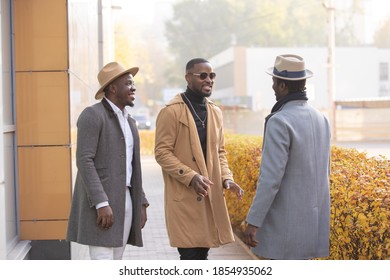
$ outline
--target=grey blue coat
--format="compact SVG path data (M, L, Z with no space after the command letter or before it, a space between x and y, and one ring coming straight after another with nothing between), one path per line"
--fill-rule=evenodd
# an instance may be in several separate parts
M327 256L329 252L330 210L329 176L330 168L330 129L327 119L317 110L304 101L297 100L288 102L278 111L270 116L266 122L263 143L262 159L256 194L246 219L248 223L258 227L256 239L260 242L253 250L257 255L273 259L308 259Z
M107 101L103 99L103 101L86 108L80 115L77 124L78 128L76 157L78 170L74 190L66 240L88 245L107 247L123 247L123 239L125 204L126 176L126 152L125 139L118 118ZM127 243L132 245L143 246L141 228L141 208L143 204L148 205L142 186L140 155L140 143L135 121L132 117L128 119L134 140L134 148L132 165L133 169L130 189L133 207L133 216L131 230ZM97 225L97 212L95 207L99 202L108 201L112 209L114 217L114 223L110 230L102 230Z

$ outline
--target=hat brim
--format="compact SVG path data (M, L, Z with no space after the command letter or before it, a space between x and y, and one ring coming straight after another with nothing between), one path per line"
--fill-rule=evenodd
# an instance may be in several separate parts
M139 69L139 67L133 67L131 68L126 70L119 73L106 82L104 85L102 85L95 95L95 99L97 100L101 99L104 95L104 94L103 90L113 81L117 78L125 74L129 73L133 76L134 76L138 73Z
M309 78L313 76L313 72L307 69L305 70L306 74L304 77L295 78L291 78L280 76L275 74L273 70L274 70L274 67L269 67L265 72L270 75L284 80L289 80L294 81L303 80Z

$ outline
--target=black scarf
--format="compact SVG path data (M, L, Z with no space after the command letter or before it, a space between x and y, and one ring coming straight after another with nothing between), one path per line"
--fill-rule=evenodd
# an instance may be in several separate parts
M294 93L290 93L278 100L273 107L270 114L265 118L264 131L264 137L265 139L266 128L268 120L277 112L287 103L290 101L297 100L303 100L307 101L308 99L306 95L306 92L298 92ZM263 145L264 147L264 143L263 141Z
M306 93L307 92L298 92L294 93L290 93L283 97L279 100L276 102L271 111L271 114L276 112L280 110L280 108L284 106L287 102L295 100L308 100Z
M205 160L206 160L207 142L207 111L206 98L197 94L188 87L185 93L181 93L187 97L182 96L183 101L186 103L194 119L197 129L200 142ZM205 120L205 126L202 125L196 114L203 120ZM207 166L207 161L206 164Z

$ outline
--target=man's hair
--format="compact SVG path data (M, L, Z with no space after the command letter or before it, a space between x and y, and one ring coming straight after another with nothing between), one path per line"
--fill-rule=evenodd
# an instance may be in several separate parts
M277 85L278 85L283 82L286 86L288 89L288 93L301 92L305 92L306 90L306 86L305 88L306 83L306 79L294 81L292 80L286 80L278 78L276 78Z
M193 58L195 59L191 59L186 65L186 72L190 69L192 69L193 68L195 64L204 63L208 63L210 62L203 58Z

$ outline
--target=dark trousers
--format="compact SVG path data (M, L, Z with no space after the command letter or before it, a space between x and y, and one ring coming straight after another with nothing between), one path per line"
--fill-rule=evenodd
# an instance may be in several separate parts
M178 248L178 249L180 256L180 260L207 260L208 254L210 248Z

